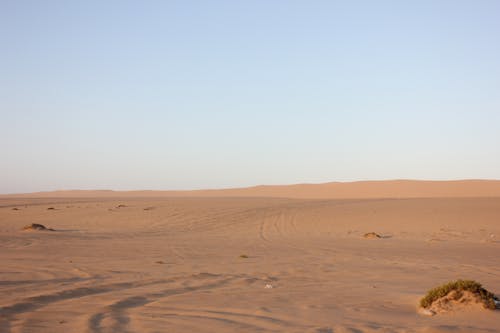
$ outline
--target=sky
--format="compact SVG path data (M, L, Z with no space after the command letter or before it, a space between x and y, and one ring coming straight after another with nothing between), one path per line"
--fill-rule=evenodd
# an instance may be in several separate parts
M500 179L500 2L495 0L335 1L256 0L252 1L52 1L0 0L0 194L66 189L186 189L234 187L258 185L393 179Z

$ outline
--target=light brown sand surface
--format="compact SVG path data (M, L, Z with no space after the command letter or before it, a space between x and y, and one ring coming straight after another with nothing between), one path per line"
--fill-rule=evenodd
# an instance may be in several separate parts
M428 194L429 198L303 199L254 197L114 198L41 198L3 197L0 202L0 332L309 332L500 332L500 312L478 309L432 317L417 314L418 301L428 289L457 278L477 280L493 293L500 294L500 197L490 196L438 198ZM57 231L22 231L23 225L39 223ZM374 231L382 238L364 239L363 234Z

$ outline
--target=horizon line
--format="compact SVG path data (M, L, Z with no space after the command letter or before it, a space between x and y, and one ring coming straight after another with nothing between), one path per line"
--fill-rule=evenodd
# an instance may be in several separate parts
M31 195L41 195L55 193L89 192L113 193L148 192L182 193L201 192L233 191L257 189L262 188L281 188L303 186L317 186L338 184L342 184L379 183L394 183L398 182L419 183L449 183L472 182L500 182L500 179L465 178L461 179L421 179L397 178L395 179L381 179L365 180L343 181L337 181L321 182L317 183L313 182L291 183L281 184L262 184L245 186L231 187L209 188L181 189L126 189L122 190L118 189L80 189L76 188L72 189L62 189L46 190L30 192L0 193L1 197Z

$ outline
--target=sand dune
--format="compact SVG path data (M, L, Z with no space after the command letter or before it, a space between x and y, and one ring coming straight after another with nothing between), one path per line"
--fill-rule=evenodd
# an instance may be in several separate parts
M308 184L261 186L243 188L208 190L178 191L122 191L102 190L98 191L88 190L53 191L22 194L0 195L0 197L19 198L27 197L34 198L53 198L60 197L83 198L145 197L269 197L312 199L339 199L362 198L417 198L440 197L500 197L500 180L474 180L440 181L397 180L387 181L337 182L318 184Z
M201 198L199 191L191 197L170 197L171 191L158 198L132 193L103 192L93 199L94 192L72 192L61 198L49 198L47 193L34 198L4 195L0 200L0 332L316 332L499 332L500 313L477 308L431 317L418 315L418 301L430 288L458 278L478 280L490 291L500 294L500 197L496 193L499 182L468 182L437 183L408 182L337 184L316 185L317 193L308 185L217 191L225 197L215 197L213 191ZM36 222L54 228L54 232L23 232L22 227ZM381 238L365 239L364 234L376 232ZM279 198L287 193L291 196L300 194L303 198ZM326 198L341 193L347 198Z

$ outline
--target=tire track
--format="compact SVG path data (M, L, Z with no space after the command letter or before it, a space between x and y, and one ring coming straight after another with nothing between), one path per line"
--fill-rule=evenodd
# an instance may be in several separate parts
M297 324L283 319L264 315L248 314L250 313L221 310L195 309L170 308L165 308L166 314L161 314L168 317L172 316L182 318L195 318L216 320L239 325L248 325L255 329L262 330L266 329L269 330L275 330L282 331L284 327L289 327L298 328ZM257 325L252 321L257 321L262 324Z
M156 284L165 283L170 280L153 280L155 281L139 282L125 282L108 284L94 287L82 287L65 290L53 293L36 296L28 298L16 303L0 308L0 327L3 327L2 332L10 332L10 322L16 319L16 316L21 314L38 310L54 303L68 300L79 299L85 297L106 293L147 286Z
M88 321L88 331L95 333L100 333L105 332L102 323L106 318L113 322L110 328L112 332L129 332L128 327L130 322L130 318L127 312L134 308L141 307L145 305L173 295L179 295L193 292L207 290L221 287L228 284L233 281L242 278L238 276L233 276L227 278L199 285L186 287L174 288L169 288L155 292L138 295L129 297L119 300L105 308L101 311L92 315ZM197 275L193 276L202 279L213 277L219 275L205 274L201 275Z
M222 275L206 273L191 276L202 280L216 278L216 280L189 287L169 288L154 292L127 297L116 301L91 316L88 320L88 332L93 333L118 332L131 332L130 328L131 320L130 311L135 308L139 308L151 303L156 302L168 297L224 287L234 282L252 278L246 275L227 276L221 279ZM298 325L287 320L269 316L252 314L241 312L218 310L196 309L183 309L171 307L162 308L162 314L155 314L155 318L163 318L187 320L194 319L215 320L223 323L233 325L241 329L249 329L261 331L268 330L275 331L279 331L286 327L296 327ZM254 321L261 322L255 325Z

